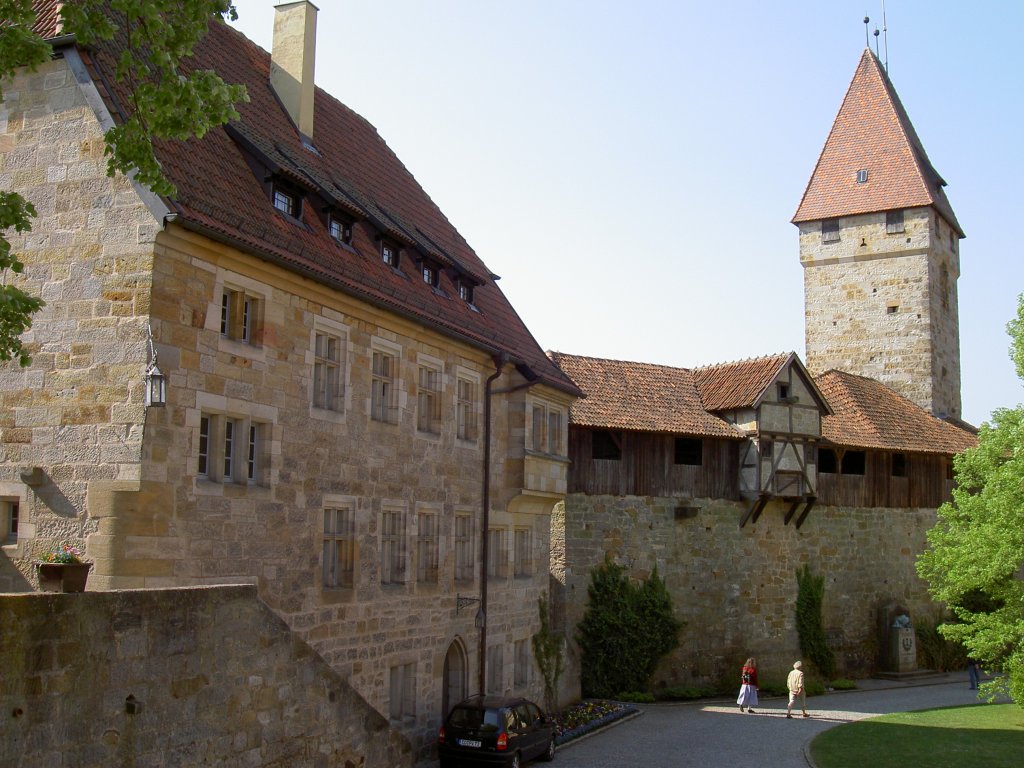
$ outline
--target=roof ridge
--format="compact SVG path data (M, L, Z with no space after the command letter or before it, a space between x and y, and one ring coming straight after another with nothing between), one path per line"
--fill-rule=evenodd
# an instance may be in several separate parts
M711 363L695 367L691 369L695 372L734 365L746 364L777 359L783 359L795 354L793 351L770 354L730 361L726 361L715 363Z

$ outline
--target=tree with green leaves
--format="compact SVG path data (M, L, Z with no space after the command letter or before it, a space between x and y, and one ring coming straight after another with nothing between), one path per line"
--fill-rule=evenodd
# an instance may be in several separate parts
M64 35L72 35L79 44L88 45L122 36L123 45L114 77L126 85L131 96L130 115L105 133L108 174L133 174L135 179L158 195L173 196L175 189L162 172L153 147L154 140L181 140L202 136L212 128L238 117L233 104L247 99L244 86L227 84L212 71L199 70L184 72L180 66L206 32L210 19L238 18L231 0L70 0L60 5ZM0 362L17 358L23 367L31 362L20 338L44 302L9 283L11 273L21 273L25 265L15 257L4 232L29 232L36 209L18 193L0 190ZM32 0L0 0L0 82L6 82L21 67L33 71L51 57L51 45L32 30L36 18Z
M962 643L984 669L1000 674L981 687L990 697L1003 692L1024 707L1024 405L996 410L980 430L978 445L954 457L955 486L951 501L939 507L936 525L928 532L928 548L917 558L918 573L928 582L932 595L951 609L958 620L939 627L945 637ZM1024 381L1024 294L1018 300L1017 316L1007 326L1017 375Z
M648 578L638 583L631 581L625 568L608 559L592 571L587 610L577 629L577 639L581 652L581 683L584 696L611 697L626 693L645 692L660 659L677 646L681 622L675 617L670 594L656 569Z

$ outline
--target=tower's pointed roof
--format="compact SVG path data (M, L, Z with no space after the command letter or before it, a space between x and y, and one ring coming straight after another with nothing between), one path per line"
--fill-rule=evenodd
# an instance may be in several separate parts
M869 49L865 49L846 95L793 220L794 223L912 207L933 206L963 238L963 233L943 190L945 182L933 167L891 82L877 58ZM867 180L858 184L858 171L867 171Z

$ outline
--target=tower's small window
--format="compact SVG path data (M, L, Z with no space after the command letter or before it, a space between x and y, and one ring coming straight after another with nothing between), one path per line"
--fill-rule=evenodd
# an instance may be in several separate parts
M857 171L857 183L862 184L866 183L868 179L868 169L861 169Z
M840 240L840 229L838 220L834 219L832 220L825 220L821 222L821 238L823 243L836 242Z
M892 315L899 313L899 306L895 304L889 304L886 309L887 314Z
M888 234L901 233L905 232L904 214L904 210L897 210L886 212L886 231Z

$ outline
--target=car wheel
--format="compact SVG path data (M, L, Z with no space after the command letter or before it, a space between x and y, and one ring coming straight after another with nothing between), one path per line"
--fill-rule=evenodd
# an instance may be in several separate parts
M509 764L509 768L520 768L521 763L520 760L520 753L516 752L513 756L511 761Z
M539 758L543 761L549 762L554 759L556 748L554 735L552 736L544 752Z

